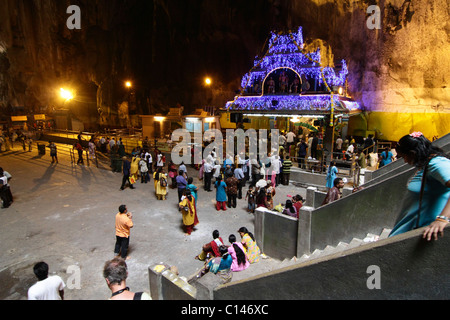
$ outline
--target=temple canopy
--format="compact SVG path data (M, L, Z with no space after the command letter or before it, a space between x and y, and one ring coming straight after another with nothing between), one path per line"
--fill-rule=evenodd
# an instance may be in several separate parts
M250 113L259 112L269 112L300 114L321 114L330 113L332 109L340 113L350 113L360 110L360 105L346 96L346 78L348 74L347 63L343 60L334 65L332 51L319 40L306 46L303 41L302 29L300 26L296 32L280 33L271 32L268 48L264 56L255 59L253 68L243 76L241 83L241 95L235 97L234 101L229 101L225 107L225 111Z

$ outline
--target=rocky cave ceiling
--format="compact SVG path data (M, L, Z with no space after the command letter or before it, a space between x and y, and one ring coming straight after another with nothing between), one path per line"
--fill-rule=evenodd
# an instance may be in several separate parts
M247 0L243 1L206 0L3 0L0 9L0 108L7 111L9 106L23 106L31 112L60 103L54 91L64 85L76 88L80 101L92 108L117 107L127 94L122 82L132 79L136 95L136 113L149 114L167 111L168 107L180 104L192 110L206 103L222 106L236 94L242 76L251 68L254 57L260 53L271 30L290 30L302 25L305 39L321 39L331 46L335 58L347 60L350 69L349 86L355 97L366 103L362 92L382 90L392 78L406 86L441 88L448 84L448 76L414 54L418 49L430 53L429 43L439 41L448 52L450 26L448 22L449 6L446 0L378 0L297 0ZM369 30L366 25L367 16L366 9L371 4L378 4L383 12L382 30ZM78 5L81 10L81 30L69 30L65 24L69 16L66 12L69 5ZM206 100L207 93L201 83L206 74L214 79L213 98ZM449 65L448 54L431 53L429 59ZM431 39L425 39L429 28L434 31ZM410 32L425 29L417 35ZM414 62L420 66L419 70L413 67ZM413 24L409 34L404 33Z

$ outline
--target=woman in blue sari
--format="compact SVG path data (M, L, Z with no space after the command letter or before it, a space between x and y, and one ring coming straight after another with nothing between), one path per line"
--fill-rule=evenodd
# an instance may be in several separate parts
M204 266L197 274L194 278L200 278L207 273L211 272L216 275L218 275L221 279L221 283L224 284L231 281L232 277L231 265L233 261L232 256L228 252L228 248L224 245L220 245L219 250L221 256L213 258L206 262Z
M433 146L429 140L423 136L422 132L415 132L401 138L396 149L398 155L403 158L405 162L417 168L416 172L407 185L407 194L402 211L403 215L391 232L390 236L396 235L419 228L427 226L424 231L423 237L430 241L432 237L437 241L438 234L443 235L443 230L450 220L450 159L441 149Z
M390 163L393 161L394 157L389 147L386 147L384 151L380 154L380 162L379 167L381 167Z
M338 172L338 170L336 166L336 161L332 160L334 161L331 161L329 167L327 171L326 182L326 187L329 189L333 188L334 184L334 179L335 179Z
M227 198L227 187L226 183L222 181L222 175L219 175L215 183L216 193L216 210L218 211L221 209L225 211L227 210L226 206Z

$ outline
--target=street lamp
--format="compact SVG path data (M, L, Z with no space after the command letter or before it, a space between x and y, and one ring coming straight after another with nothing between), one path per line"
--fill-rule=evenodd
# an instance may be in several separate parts
M210 86L212 83L212 82L211 78L207 77L205 79L205 84L206 86Z
M130 81L126 81L125 84L125 85L127 88L131 88L132 87L132 83Z
M73 93L69 90L62 88L60 90L60 95L65 101L69 101L73 99L74 97Z

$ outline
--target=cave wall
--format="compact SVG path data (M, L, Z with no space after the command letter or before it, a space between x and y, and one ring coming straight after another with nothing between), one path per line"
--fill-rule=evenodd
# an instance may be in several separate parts
M367 130L376 131L379 138L389 140L397 140L402 136L413 131L422 131L427 137L442 136L450 131L450 74L450 24L449 20L450 8L449 2L445 0L418 0L340 1L312 0L307 3L295 0L292 11L295 17L305 25L312 26L316 22L316 27L304 28L306 38L321 38L329 43L336 58L343 58L347 60L350 73L348 79L350 92L355 99L359 101L368 113ZM368 5L379 5L381 16L381 29L369 29L365 23L371 14L366 13Z
M189 1L181 0L60 0L56 1L36 0L3 0L0 9L0 108L11 113L11 106L25 106L28 111L50 111L63 105L70 108L82 118L87 108L94 118L101 112L104 122L117 122L117 109L120 104L129 99L128 92L123 85L125 80L132 80L135 104L130 104L130 112L138 114L153 114L157 112L166 112L169 107L181 104L192 110L205 104L205 95L213 95L209 102L216 105L222 105L235 94L241 74L249 67L257 47L262 45L270 30L272 23L262 26L260 22L270 20L271 1L248 0L243 8L240 3L222 0ZM81 30L69 30L65 24L70 15L65 12L70 5L78 5L81 10ZM73 88L77 93L75 100L67 103L58 98L59 87ZM201 86L205 75L213 76L215 85L208 92Z
M302 25L305 39L322 39L329 44L336 59L346 59L350 72L348 80L350 94L361 103L368 115L368 129L378 132L381 138L392 140L412 129L424 131L428 136L448 133L450 108L449 77L450 64L449 45L449 3L445 0L304 0L300 1L280 0L255 0L239 1L217 0L2 0L0 11L0 109L8 113L12 106L25 106L28 111L49 111L62 106L70 108L85 122L97 121L100 112L104 123L118 122L117 108L125 101L129 101L129 93L123 84L125 80L133 81L133 98L129 108L131 114L153 114L166 111L168 107L181 104L189 111L207 104L222 106L236 94L242 76L252 67L253 60L261 51L271 30L291 30ZM65 26L69 15L65 12L69 5L78 5L81 10L81 30L70 30ZM365 23L371 14L366 13L367 7L375 4L381 8L381 29L369 29ZM63 86L77 90L77 98L67 104L58 97L57 92ZM204 76L211 76L215 83L209 90L202 86Z

